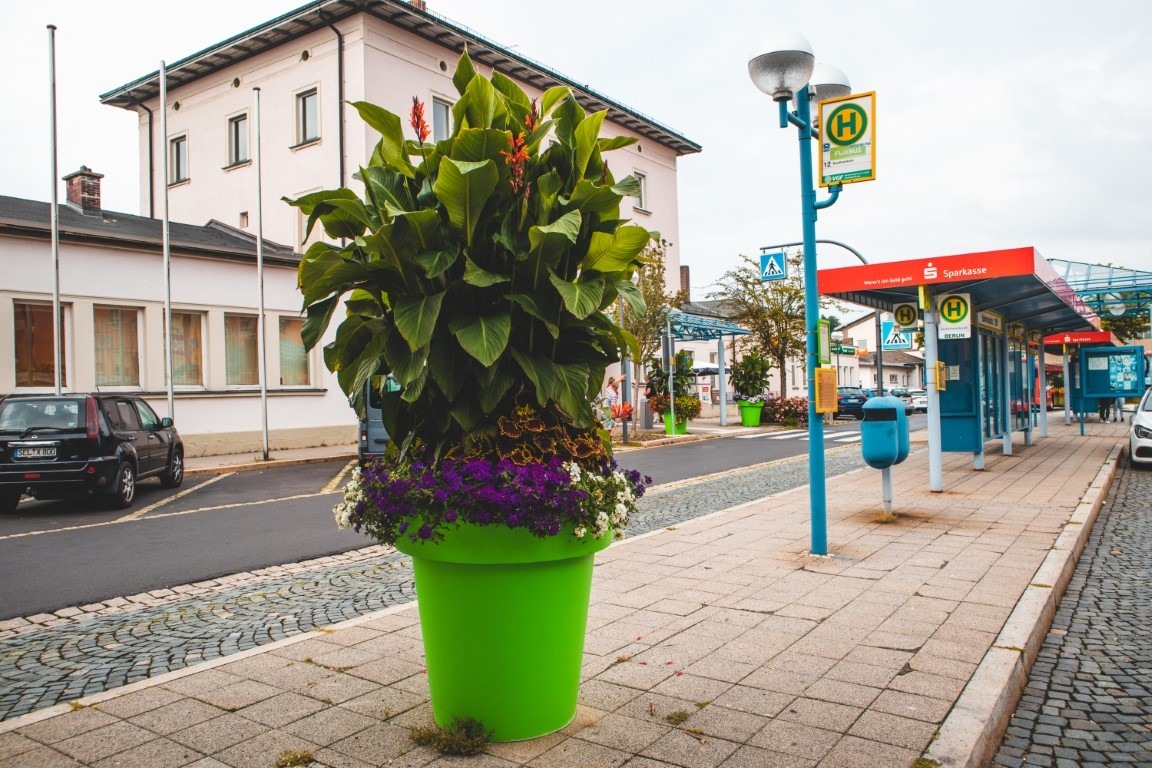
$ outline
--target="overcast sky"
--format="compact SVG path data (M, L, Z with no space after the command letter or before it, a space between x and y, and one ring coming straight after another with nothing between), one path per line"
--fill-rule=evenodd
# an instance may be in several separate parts
M602 0L537 3L507 0L429 0L429 8L652 117L701 144L704 152L679 160L680 258L692 268L693 298L705 298L716 278L763 245L800 239L796 132L778 128L773 103L752 86L745 67L758 37L775 28L807 36L818 58L847 72L855 90L877 92L877 180L849 186L835 206L821 213L817 237L845 241L874 262L1035 245L1046 257L1114 264L1152 270L1152 147L1152 3L1147 0L971 0L949 3L903 0L703 3ZM139 213L136 119L130 112L100 105L98 95L214 43L302 5L301 0L41 0L35 3L5 3L0 10L0 59L6 78L6 107L0 123L0 194L48 200L48 23L56 23L60 176L86 164L104 174L104 206ZM821 266L845 265L852 260L829 247L820 251Z

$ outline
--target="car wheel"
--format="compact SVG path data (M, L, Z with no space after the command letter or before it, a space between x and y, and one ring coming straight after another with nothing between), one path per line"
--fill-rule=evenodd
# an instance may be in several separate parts
M6 489L0 490L0 514L6 514L15 511L20 501L22 494L22 489Z
M108 500L109 507L116 509L126 509L131 506L135 498L136 482L136 473L134 468L129 462L121 462L117 469L115 483Z
M160 482L163 488L176 488L181 485L184 477L184 467L182 451L179 447L173 450L171 462L165 472L160 475Z

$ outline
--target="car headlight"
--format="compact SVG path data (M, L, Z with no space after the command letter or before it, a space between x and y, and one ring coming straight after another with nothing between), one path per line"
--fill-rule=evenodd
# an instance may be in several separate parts
M1152 430L1149 429L1141 425L1134 425L1133 431L1136 437L1143 439L1152 439Z

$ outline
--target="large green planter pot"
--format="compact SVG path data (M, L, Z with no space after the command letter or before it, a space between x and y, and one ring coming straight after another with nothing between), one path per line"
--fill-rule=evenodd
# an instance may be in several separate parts
M678 434L687 434L687 420L682 418L677 418L674 425L670 413L665 413L663 417L667 434L671 435Z
M404 536L395 547L412 558L434 719L440 726L450 726L455 718L475 718L491 731L494 741L513 741L534 738L564 728L575 716L580 680L594 553L610 545L612 536L582 541L567 533L546 539L536 538L524 529L466 524L447 531L443 541L413 543Z
M745 427L750 427L759 426L764 403L762 402L751 402L742 400L738 402L741 416L741 424Z

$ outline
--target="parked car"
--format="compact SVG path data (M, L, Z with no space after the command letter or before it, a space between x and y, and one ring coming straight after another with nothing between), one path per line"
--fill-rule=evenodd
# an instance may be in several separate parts
M888 390L888 394L905 400L909 403L911 398L910 394L910 390L906 388L892 388Z
M390 436L384 425L382 412L383 398L381 387L387 392L399 392L401 387L390 373L381 381L381 376L371 376L365 384L365 419L359 422L359 463L362 467L367 461L383 457L390 441Z
M1146 467L1152 466L1152 389L1148 389L1145 393L1130 420L1129 441L1129 457L1133 466Z
M184 447L170 418L159 418L143 398L125 393L54 395L9 395L0 402L0 513L14 511L25 493L40 499L95 494L116 510L130 507L134 500L137 480L156 476L165 488L179 487L184 477Z
M927 390L919 389L914 390L909 390L909 396L913 412L927 413L928 407L928 395Z
M863 406L869 397L864 389L858 387L842 386L837 388L838 409L837 416L852 416L858 420L862 419Z

